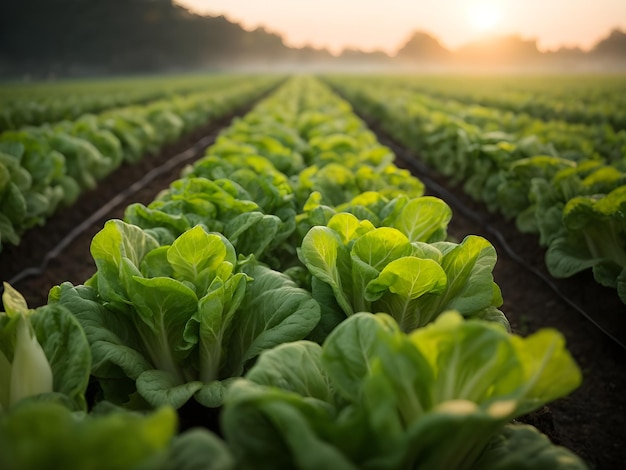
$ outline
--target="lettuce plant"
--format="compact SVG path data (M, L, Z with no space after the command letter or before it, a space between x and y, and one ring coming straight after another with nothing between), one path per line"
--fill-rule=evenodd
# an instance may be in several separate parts
M5 311L0 313L0 411L7 410L26 399L43 399L57 401L72 409L86 409L85 395L91 362L91 357L86 337L81 327L68 310L59 306L46 306L33 310L29 309L23 297L7 283L4 283L3 300Z
M563 337L554 330L542 330L526 338L511 335L499 324L477 320L464 320L457 312L446 312L428 326L405 335L391 317L385 314L355 314L337 327L321 346L306 340L285 344L264 353L245 377L234 382L228 392L222 419L225 435L241 468L426 469L485 469L499 468L584 469L585 465L566 449L553 446L533 428L508 425L510 421L572 391L581 381L580 371L565 348Z
M326 225L335 214L343 212L349 213L361 220L367 220L377 227L385 226L398 229L413 242L425 242L429 243L445 240L447 233L447 227L452 215L450 207L441 199L430 196L425 196L413 198L403 195L390 199L380 192L374 191L367 191L362 193L345 203L335 207L324 204L322 193L313 192L303 207L303 212L296 217L297 231L302 239L310 229L317 225Z
M0 142L0 250L3 243L9 242L15 245L19 244L20 234L26 221L28 209L27 202L32 184L32 175L20 164L25 147L18 143Z
M377 168L364 163L359 163L353 166L349 166L344 163L331 162L321 167L314 165L308 167L300 172L297 179L293 180L294 191L298 202L298 206L302 207L312 192L316 191L321 193L328 204L335 206L345 203L362 193L368 191L378 191L391 198L405 194L411 197L418 197L424 194L424 185L406 170L400 169L392 164L388 164L383 167Z
M27 229L42 222L55 211L59 204L72 199L79 188L77 182L66 174L64 155L52 149L40 132L16 131L0 133L0 245L8 242L15 245L19 244L21 234Z
M194 428L175 437L167 450L165 456L144 466L141 470L232 470L236 469L233 455L225 442L212 432L202 428Z
M234 248L223 235L207 232L199 226L185 232L170 245L160 246L156 240L138 227L113 219L93 239L91 249L98 271L85 285L75 287L67 283L52 289L49 301L67 306L84 326L94 355L93 375L100 379L105 398L118 403L128 403L136 390L141 398L154 406L166 404L179 408L192 397L206 406L219 406L224 388L232 377L240 376L260 352L283 342L304 338L319 321L319 307L307 291L297 288L287 277L251 261L239 263Z
M251 196L249 200L256 202L265 213L278 215L283 207L290 207L295 213L295 203L293 199L293 192L286 176L274 168L270 161L263 157L255 155L228 154L224 155L215 155L216 150L212 150L209 154L197 162L193 167L185 171L184 178L201 177L213 180L228 179L238 184Z
M531 189L538 179L549 183L560 170L572 168L576 165L573 161L558 157L541 155L514 161L502 175L502 180L498 185L496 197L500 212L508 219L515 218L518 229L525 232L533 232L537 231L535 218L536 202L532 200Z
M55 402L22 403L0 418L0 468L7 470L38 470L51 468L105 470L198 470L230 470L235 467L231 452L221 439L208 430L197 428L176 435L178 417L172 408L163 407L149 414L142 414L110 406L98 406L89 416L83 412L72 412Z
M569 277L583 270L592 268L595 280L603 285L616 288L621 301L626 303L626 248L624 244L626 229L624 218L626 211L626 187L622 186L605 195L581 196L571 199L565 206L563 213L563 223L566 229L562 235L552 240L546 254L546 264L552 276L560 278Z
M305 143L291 130L286 126L281 126L277 121L272 122L272 117L267 117L257 122L253 122L244 119L231 126L227 132L220 139L228 139L235 141L244 142L254 148L256 154L264 157L271 162L276 169L284 174L290 176L298 173L305 167L302 155L297 151L305 147Z
M249 193L236 182L226 179L213 181L200 177L190 177L175 181L168 190L162 193L158 199L146 206L137 203L129 206L125 213L125 221L146 229L162 244L171 244L179 235L197 225L201 225L208 230L223 233L240 253L245 255L254 254L259 260L271 246L275 246L286 239L295 228L295 211L293 207L286 206L276 215L264 212ZM271 194L272 188L265 184L267 191ZM258 180L256 186L262 186L262 182Z
M479 236L468 236L459 244L441 241L432 243L410 240L402 231L392 227L375 228L369 220L361 221L351 214L340 213L333 216L326 226L314 226L304 238L298 255L313 277L313 296L324 306L324 317L320 327L336 325L341 319L359 312L385 312L394 317L405 332L429 323L445 310L455 309L467 317L490 318L508 325L505 316L496 308L502 304L500 290L493 280L492 271L496 261L495 249L489 242ZM396 217L396 224L416 239L420 233L427 240L435 231L414 214L410 209L407 217ZM414 204L408 203L405 208L411 209Z
M251 252L259 259L277 268L284 262L288 263L295 258L295 249L288 239L295 230L296 208L294 195L287 176L277 170L268 159L254 154L244 153L255 149L248 144L241 144L234 141L221 140L221 144L211 148L206 156L185 172L185 178L198 177L206 178L218 184L226 180L232 182L234 187L238 187L237 198L252 201L257 204L252 212L261 212L263 216L257 213L236 217L230 225L236 227L235 221L247 217L254 223L243 226L243 230L237 228L241 242L225 232L230 229L229 225L224 226L224 232L234 243L239 253ZM246 243L246 238L250 238L250 242Z
M41 402L27 404L17 407L6 415L0 417L0 467L9 470L32 470L48 468L69 468L118 470L133 468L166 450L176 428L176 415L172 409L162 409L149 416L142 416L134 413L122 412L111 413L103 416L89 416L82 413L72 413L65 408L54 403Z

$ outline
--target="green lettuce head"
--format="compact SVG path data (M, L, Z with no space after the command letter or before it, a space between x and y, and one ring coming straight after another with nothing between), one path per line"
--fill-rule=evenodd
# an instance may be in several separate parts
M229 389L222 418L225 436L242 468L424 469L473 470L502 467L493 466L503 454L514 449L507 468L532 468L524 465L530 452L537 469L584 469L584 464L566 449L554 446L533 428L508 425L510 421L574 390L581 382L580 371L565 348L563 337L554 330L542 330L526 338L510 335L502 325L484 320L465 320L456 312L444 312L432 323L409 334L403 333L393 318L386 314L356 313L340 324L321 346L306 340L280 346L262 354L255 366Z
M94 358L92 373L98 380L106 400L133 407L141 403L153 406L169 405L178 408L192 398L208 407L220 406L224 390L232 379L242 375L262 351L284 342L303 339L319 321L319 306L307 291L299 288L286 276L248 259L239 260L232 244L221 234L208 232L199 225L183 233L170 245L161 246L148 232L119 220L110 220L93 239L91 249L98 271L84 286L72 286L69 282L53 288L50 294L50 303L63 305L73 312L86 330Z

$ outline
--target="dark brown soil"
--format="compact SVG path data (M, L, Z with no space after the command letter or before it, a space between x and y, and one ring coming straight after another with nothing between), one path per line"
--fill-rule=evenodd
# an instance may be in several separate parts
M520 235L513 225L494 215L490 215L481 204L474 203L457 188L449 187L445 179L430 172L420 172L412 168L416 175L427 181L428 193L444 198L452 206L454 214L449 230L450 236L459 240L469 234L483 235L493 243L500 255L494 275L505 298L503 308L515 332L525 335L544 327L556 328L564 334L570 351L583 371L584 381L581 387L570 396L552 403L538 412L523 419L548 434L554 442L570 448L587 461L592 468L614 470L626 467L626 352L570 304L571 299L596 318L600 318L607 329L619 338L624 338L626 310L612 290L599 287L588 274L555 284L569 301L558 295L537 273L545 275L542 252L535 237ZM124 167L101 183L98 189L82 196L77 205L59 212L43 227L28 232L19 247L5 249L0 255L0 277L5 281L10 279L27 267L39 265L44 256L69 232L123 190L131 186L151 169L160 165L204 136L214 134L219 127L228 124L229 116L202 129L156 156L145 158L138 166ZM121 203L98 220L59 255L50 262L42 275L26 278L14 284L32 307L45 304L49 287L67 280L76 283L83 283L95 270L89 251L90 240L108 219L121 217L126 206L134 202L150 203L158 193L176 179L183 163ZM410 160L416 158L378 132L381 142L392 146L399 156ZM500 236L515 251L510 254L499 240ZM440 194L438 184L450 193ZM516 261L516 256L526 263L526 267ZM197 149L196 157L203 153Z

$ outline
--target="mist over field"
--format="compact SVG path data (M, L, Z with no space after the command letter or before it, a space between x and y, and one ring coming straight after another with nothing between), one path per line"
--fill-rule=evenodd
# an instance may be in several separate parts
M5 4L0 19L0 76L6 78L34 77L43 78L190 71L269 71L284 72L333 71L486 72L617 72L626 70L626 32L619 28L607 28L605 36L586 50L572 45L547 50L540 48L540 38L526 38L517 33L503 33L494 28L491 34L481 34L453 49L449 47L434 33L424 29L408 31L406 37L391 50L364 48L349 46L334 51L310 45L295 47L281 33L271 32L262 26L247 29L223 16L205 16L197 14L170 0L111 0L104 2L86 2L79 0L26 0ZM477 10L479 16L469 18L477 28L489 29L497 18L488 11ZM319 31L319 37L324 37L324 31Z

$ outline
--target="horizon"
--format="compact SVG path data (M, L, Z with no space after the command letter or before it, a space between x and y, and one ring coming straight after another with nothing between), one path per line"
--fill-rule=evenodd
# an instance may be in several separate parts
M300 1L296 4L282 0L268 0L261 5L250 0L227 1L187 0L174 0L180 5L195 13L213 16L224 16L249 31L260 28L281 36L285 44L291 47L311 46L317 49L325 48L335 55L346 49L358 49L364 51L383 51L393 56L416 31L428 33L439 40L443 47L453 51L467 44L491 37L518 36L526 40L536 40L540 52L576 47L587 51L615 29L626 30L626 0L597 0L593 5L582 0L553 0L548 4L542 0L528 0L522 3L511 0L447 0L447 4L426 7L419 1L387 0L385 16L379 14L380 6L350 0L340 3L329 0L318 0L313 6ZM581 29L579 22L585 22L586 28ZM570 11L567 16L562 15L565 10Z

